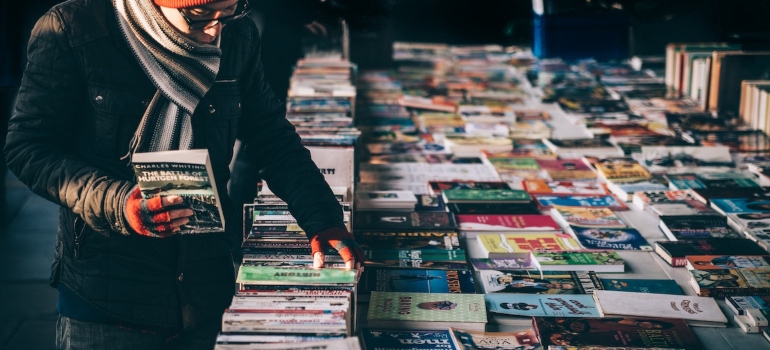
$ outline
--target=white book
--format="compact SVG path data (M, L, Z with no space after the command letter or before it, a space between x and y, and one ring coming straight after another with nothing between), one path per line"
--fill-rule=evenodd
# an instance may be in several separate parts
M620 317L629 316L675 318L685 319L690 326L725 327L728 321L714 298L680 295L659 294L600 290L595 290L594 298L603 317Z
M276 350L360 350L361 348L360 343L357 337L348 337L350 338L310 342L294 343L259 343L258 345L252 344L216 344L214 350L242 350L253 349Z

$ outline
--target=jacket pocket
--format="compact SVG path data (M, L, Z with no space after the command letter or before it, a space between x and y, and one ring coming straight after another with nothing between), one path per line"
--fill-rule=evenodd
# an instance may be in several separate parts
M113 155L122 156L127 153L130 141L145 111L154 91L131 90L126 88L117 88L98 85L89 85L89 97L95 113L94 125L95 145L96 150L107 151Z
M241 115L241 97L239 83L235 80L220 80L215 82L197 109L205 116L203 128L206 144L211 156L212 165L215 167L228 165L233 154L233 149L236 137L239 119Z

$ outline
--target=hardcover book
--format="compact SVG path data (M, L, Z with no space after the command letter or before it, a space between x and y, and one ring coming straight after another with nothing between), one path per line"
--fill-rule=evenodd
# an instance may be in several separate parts
M610 273L611 272L624 272L625 262L615 251L572 251L546 252L532 251L533 261L536 267L542 271L590 271Z
M673 267L686 266L686 261L685 257L689 255L764 255L769 253L756 243L750 240L741 238L716 238L714 239L692 239L668 242L662 241L655 242L655 252Z
M184 202L177 207L193 209L194 214L188 223L180 227L179 234L193 234L215 232L223 232L225 223L216 183L208 152L204 149L194 149L190 150L181 150L143 153L135 153L132 158L133 169L143 198L147 199L158 196L164 197L174 195L182 197Z
M712 298L677 295L658 294L597 290L592 294L603 317L660 317L685 319L690 326L725 327L728 321L722 312L716 301Z
M528 257L533 250L577 250L581 249L579 244L571 236L566 234L546 233L526 233L504 234L488 234L478 234L477 241L482 251L490 258L517 258Z
M390 292L441 293L467 293L474 294L475 290L472 273L467 270L439 270L417 269L398 269L373 266L366 268L362 274L359 286L359 293L369 293L373 291Z
M362 339L366 350L433 350L438 348L449 350L461 350L454 342L449 330L402 330L404 331L373 328L364 328L361 332Z
M581 317L602 317L592 295L558 295L536 294L529 295L525 294L489 294L484 296L489 312L518 316Z
M604 250L636 250L651 251L652 248L636 229L628 228L590 228L570 226L581 245L587 249Z
M456 328L450 328L457 342L461 345L463 350L485 350L489 349L514 350L533 350L540 349L539 342L534 330L530 329L522 331L504 332L487 332Z
M617 211L627 210L626 205L616 197L612 195L586 196L584 195L540 195L537 194L533 196L538 206L541 210L550 210L554 205L574 207L583 207L606 208Z
M728 227L726 220L723 216L715 215L686 215L682 216L661 216L659 225L661 229L670 240L674 241L682 239L713 238L740 238L740 236Z
M616 318L569 318L547 317L533 317L533 323L543 346L559 345L574 346L600 346L631 347L644 348L653 345L660 348L672 348L692 350L703 350L702 345L683 319L649 318L632 317Z
M375 291L371 293L367 318L367 326L373 328L383 328L423 330L450 327L461 327L476 330L484 330L487 320L486 314L487 312L483 295L473 294L427 293L392 292L379 292Z
M592 272L578 271L540 271L534 270L530 271L524 270L482 270L478 273L484 293L512 293L535 294L586 294L598 289L603 288Z
M543 232L552 231L561 233L561 229L557 223L548 215L514 215L492 214L485 215L477 214L457 214L455 217L458 225L458 229L462 231L482 231L505 232L511 231L520 232L534 231Z
M661 294L684 295L684 293L675 280L665 279L629 279L607 278L601 278L600 280L605 290L610 290L624 292L653 293Z

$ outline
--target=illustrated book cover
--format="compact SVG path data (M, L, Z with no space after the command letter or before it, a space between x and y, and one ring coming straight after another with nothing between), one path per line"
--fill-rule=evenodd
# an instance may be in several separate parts
M371 295L367 317L367 325L372 328L392 327L396 329L432 329L456 326L477 330L484 330L487 319L486 315L487 311L483 295L477 294L433 293L387 292L373 291Z
M592 295L558 295L536 294L489 294L484 296L489 312L511 315L532 317L537 316L562 317L602 317Z
M685 319L690 326L726 327L728 321L714 298L677 295L658 294L597 290L592 294L603 317L654 317L677 318Z

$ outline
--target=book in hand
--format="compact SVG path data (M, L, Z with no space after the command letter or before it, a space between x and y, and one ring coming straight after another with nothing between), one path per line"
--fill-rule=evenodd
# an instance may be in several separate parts
M565 346L596 346L636 348L645 348L652 345L658 348L669 348L693 350L700 350L704 349L696 336L683 319L630 317L586 318L534 317L533 324L543 346L560 345Z
M665 294L684 295L682 289L675 280L667 279L629 279L607 278L600 278L600 280L604 290L608 290L624 292L652 293Z
M367 326L371 328L406 329L423 330L442 329L455 326L475 330L484 330L487 321L484 295L476 294L434 293L386 292L373 291L371 295L367 317Z
M207 149L193 149L191 150L181 150L139 153L135 153L132 158L133 169L143 198L147 199L157 196L164 196L176 195L182 197L185 202L178 207L193 209L194 214L188 223L180 227L179 234L190 234L214 232L223 232L225 223L216 182Z
M597 306L601 313L602 317L625 317L629 316L678 318L685 319L690 326L726 327L728 321L713 298L678 295L625 292L602 290L598 290L593 292L593 297L596 301Z
M634 250L651 251L652 248L640 232L632 228L590 228L574 226L570 226L570 229L575 235L582 246L587 249L600 250Z
M692 239L666 242L662 241L655 242L655 252L665 261L673 267L682 267L686 266L686 256L693 255L764 255L769 253L752 240L740 238L716 238L714 239Z
M770 255L692 255L686 257L687 262L686 267L690 270L710 270L739 268L770 268Z
M659 226L668 238L672 241L683 239L714 238L740 238L740 235L729 228L725 217L717 215L686 215L682 216L661 216Z
M485 350L490 349L533 350L540 349L539 341L533 329L529 329L521 331L503 332L488 332L472 330L461 328L451 327L450 330L454 335L456 342L460 344L463 350ZM437 347L431 349L439 349Z
M625 271L625 262L616 252L609 250L603 251L532 251L533 262L538 270L545 271L591 271L609 273L621 273Z
M732 269L698 270L688 270L691 275L690 284L698 295L718 298L722 298L730 296L755 296L770 295L770 269L766 268L734 268Z
M532 250L577 250L581 249L580 244L568 234L544 233L526 233L504 234L479 234L477 238L478 245L487 258L524 258L529 257Z
M432 350L436 349L455 350L462 350L455 343L450 330L446 329L426 330L392 330L385 328L364 328L361 332L362 339L366 350Z
M488 310L493 313L527 317L538 316L563 317L602 317L592 295L560 295L538 294L487 294L485 298Z

